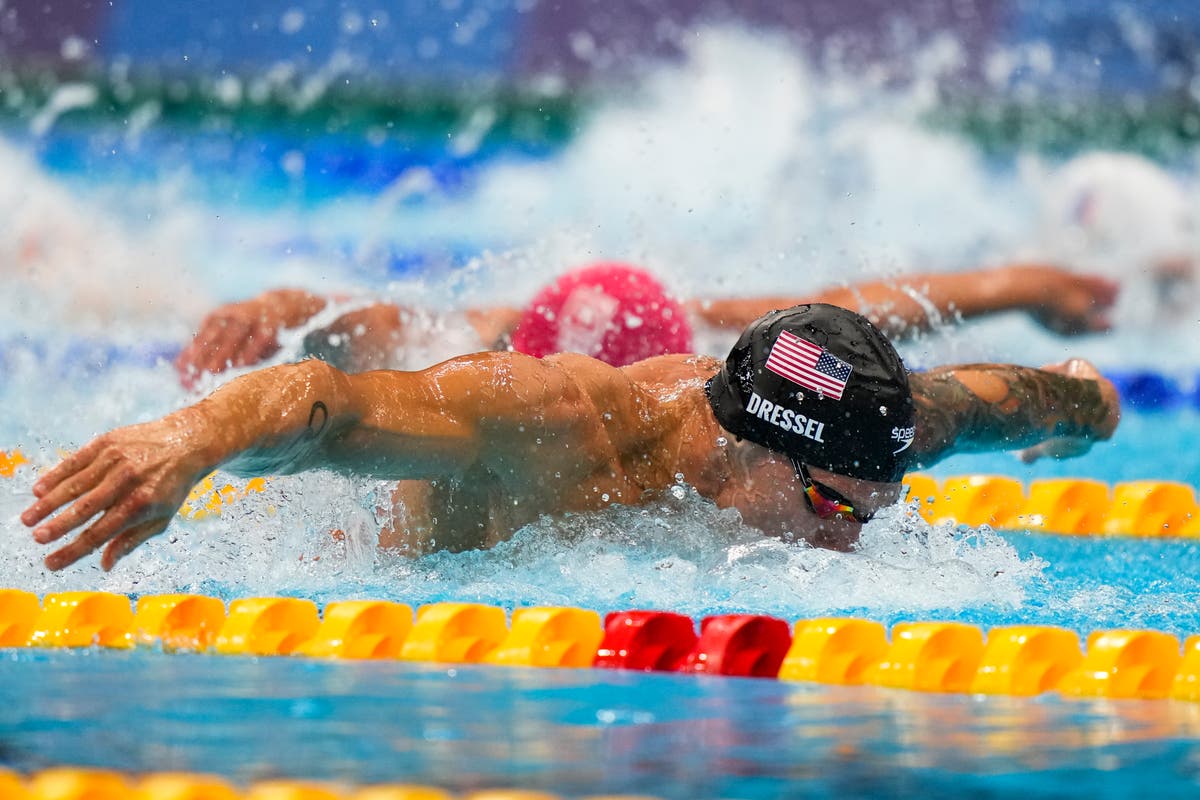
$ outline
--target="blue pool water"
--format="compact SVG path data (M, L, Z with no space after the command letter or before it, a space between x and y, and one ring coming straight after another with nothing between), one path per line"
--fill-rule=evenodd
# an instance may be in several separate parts
M648 264L679 294L777 293L887 276L914 267L943 270L1036 255L1038 183L1056 157L1030 150L999 158L974 140L923 125L930 85L891 86L877 75L824 77L788 47L738 30L711 30L696 38L680 63L652 73L632 102L599 103L569 140L542 147L461 144L469 129L441 141L365 140L269 131L225 142L218 132L128 131L125 119L99 131L64 127L36 137L22 126L0 141L0 206L10 227L0 239L0 263L12 270L0 299L0 448L20 447L40 467L103 430L160 415L196 398L180 387L168 361L207 309L277 284L397 299L449 312L481 302L520 302L560 268L606 257ZM1164 798L1196 794L1200 704L965 697L666 675L190 656L137 651L0 651L0 764L27 771L64 762L132 770L194 769L245 781L272 776L426 782L454 789L506 785L563 793L642 792L669 798L1136 795L1150 782ZM184 591L232 598L284 594L324 602L354 598L581 606L602 612L632 608L771 614L788 619L847 613L880 621L959 620L981 625L1054 623L1082 633L1121 626L1200 634L1200 545L1186 541L1064 537L928 526L895 511L869 525L859 552L843 555L765 539L683 487L650 507L542 519L494 550L396 560L374 549L382 485L320 472L278 479L209 520L177 523L106 574L91 560L53 575L16 517L30 500L31 470L0 481L0 584L39 593L94 588L131 595ZM1122 306L1114 334L1063 340L1010 316L903 344L912 367L978 359L1040 364L1083 355L1108 370L1151 369L1193 386L1200 357L1192 312L1154 317ZM937 478L969 473L1200 482L1200 412L1186 402L1164 413L1129 412L1113 441L1076 460L1022 465L1011 453L954 457L931 471ZM716 335L700 343L718 353L725 343ZM274 361L296 353L297 334Z
M0 683L0 754L7 765L30 770L61 762L131 770L200 770L244 782L281 776L329 779L353 784L410 780L459 790L503 786L537 788L571 797L599 793L648 793L673 800L696 798L893 797L1129 796L1138 794L1150 773L1159 797L1192 797L1200 780L1200 706L1163 702L1082 702L971 697L797 684L767 680L706 678L599 671L424 666L408 664L74 652L26 654L3 662L6 680Z

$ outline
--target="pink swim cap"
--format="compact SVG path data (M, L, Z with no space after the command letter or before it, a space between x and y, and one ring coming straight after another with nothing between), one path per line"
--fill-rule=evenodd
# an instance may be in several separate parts
M568 272L538 293L524 312L512 335L513 349L538 357L560 352L576 352L595 357L614 366L623 366L657 355L692 352L692 333L686 312L680 303L668 296L660 283L644 270L618 263L600 263Z

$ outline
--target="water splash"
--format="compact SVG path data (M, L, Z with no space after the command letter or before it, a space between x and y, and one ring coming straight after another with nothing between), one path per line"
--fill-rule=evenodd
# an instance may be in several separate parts
M700 616L724 612L771 613L790 619L855 611L873 615L1019 606L1027 584L1040 576L1044 562L1036 558L1022 560L1003 538L988 531L958 531L945 525L934 529L904 508L886 510L867 526L858 552L839 553L769 538L743 524L735 511L718 509L689 490L641 508L612 506L607 511L542 517L492 549L458 553L440 552L414 559L375 550L379 524L374 511L387 488L322 472L273 480L265 493L251 495L228 508L220 517L199 522L176 521L167 532L126 558L111 574L100 573L93 558L60 574L49 574L38 563L45 550L14 530L11 548L0 556L9 585L40 592L87 588L135 594L198 591L225 597L286 594L327 601L352 597L391 598L414 604L447 600L482 602L506 606L573 605L597 609L662 608ZM10 520L27 497L28 477L6 482L2 514Z

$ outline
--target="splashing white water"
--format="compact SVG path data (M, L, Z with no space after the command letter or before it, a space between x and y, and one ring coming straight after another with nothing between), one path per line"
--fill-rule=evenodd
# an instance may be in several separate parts
M219 517L196 522L177 520L166 532L130 555L112 573L101 573L94 558L54 575L39 564L46 549L16 534L2 559L7 585L40 593L88 588L132 594L202 592L228 597L291 594L330 600L350 597L393 598L412 603L457 599L506 605L573 605L602 610L637 607L670 609L698 616L722 612L772 613L790 619L850 611L902 613L977 607L1015 608L1024 600L1024 585L1040 576L1044 565L1036 557L1023 562L1009 543L988 531L958 531L949 526L932 527L903 507L888 509L866 527L858 552L839 553L765 537L742 524L739 516L685 491L644 507L614 507L604 512L543 517L491 550L432 554L414 560L374 549L379 525L372 510L385 487L320 472L274 480L263 494L252 494L232 505ZM12 521L27 498L28 470L0 485L0 515Z

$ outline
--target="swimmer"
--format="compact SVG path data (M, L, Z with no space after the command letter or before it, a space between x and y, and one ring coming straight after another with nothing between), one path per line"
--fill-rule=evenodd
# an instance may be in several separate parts
M1139 155L1119 152L1092 152L1073 158L1045 178L1041 198L1039 253L1122 281L1130 287L1121 308L1121 321L1161 323L1163 311L1180 312L1193 309L1197 262L1200 256L1194 200L1188 197L1183 184L1155 162Z
M320 468L400 482L407 521L384 546L420 553L434 548L460 550L491 546L542 515L648 503L682 481L720 508L737 508L745 522L769 535L800 538L819 546L850 550L871 515L901 499L903 474L961 451L1026 448L1028 457L1077 455L1113 433L1120 417L1116 390L1088 363L1076 360L1042 369L996 364L949 366L909 375L890 341L867 318L835 306L813 303L767 314L746 328L724 361L705 356L669 354L619 369L578 353L535 358L515 352L488 352L457 357L419 372L381 371L349 374L316 359L263 369L235 378L202 401L156 420L103 434L41 476L32 487L36 499L20 517L38 543L50 545L78 532L44 559L50 569L59 570L102 548L104 569L168 526L193 485L217 467L243 475L280 474Z
M500 307L468 309L464 318L477 336L477 346L460 350L509 349L540 357L559 352L579 352L622 367L651 356L693 352L693 327L702 326L738 331L769 310L810 302L825 302L861 312L891 337L931 330L935 325L1005 311L1023 311L1052 332L1070 334L1108 330L1108 311L1118 294L1116 281L1042 265L1017 265L958 273L920 274L826 290L802 297L793 296L677 301L647 272L624 264L598 264L567 273L539 292L524 310ZM176 365L185 385L192 386L199 374L256 364L279 350L278 332L301 326L327 306L326 299L301 290L281 289L215 310L205 319L191 344L180 353ZM329 326L308 334L304 351L350 372L394 366L391 355L414 344L422 326L411 324L419 312L383 302L344 315Z

